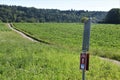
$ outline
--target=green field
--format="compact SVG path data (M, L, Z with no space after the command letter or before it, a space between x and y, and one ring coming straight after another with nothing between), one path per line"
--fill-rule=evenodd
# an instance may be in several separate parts
M63 48L68 49L70 51L75 51L77 53L81 52L82 39L83 31L83 24L73 23L14 23L15 27L22 31L26 32L30 35L37 38L55 45L60 47ZM90 48L90 53L96 55L113 59L118 60L120 61L120 27L119 27L120 25L108 24L92 24L91 31Z
M55 23L55 25L51 23L52 24L47 23L43 24L13 24L18 27L16 28L23 29L21 30L25 29L24 31L29 33L31 35L41 39L49 42L53 44L51 45L40 43L32 42L21 36L22 35L17 34L9 29L6 25L1 23L0 26L0 75L0 80L81 80L81 70L79 70L79 54L81 50L81 46L82 30L83 30L82 25L74 24L59 24ZM86 75L87 80L119 80L120 78L120 66L117 65L100 59L96 56L91 56L90 61L90 69L87 73L87 77ZM105 47L108 51L113 48L110 45L110 49L105 46L101 46L98 51L103 49ZM90 50L93 47L93 50L98 48L95 48L94 45L99 46L96 42L96 44L93 45L92 42L95 40L91 40L91 46ZM114 48L118 51L119 46L118 46ZM60 25L69 25L69 27L62 26ZM52 39L51 37L53 32L54 32ZM79 35L75 35L73 34L78 34L79 32ZM95 27L97 25L94 25L94 29ZM78 42L76 40L80 39ZM36 31L34 33L33 29L34 30ZM74 27L71 25L75 25ZM61 28L61 30L57 30ZM56 31L58 32L56 35ZM60 27L55 27L58 26ZM63 30L62 27L64 28ZM55 28L54 30L52 29ZM50 31L48 30L51 29ZM78 36L77 38L75 37ZM68 40L71 39L73 40Z

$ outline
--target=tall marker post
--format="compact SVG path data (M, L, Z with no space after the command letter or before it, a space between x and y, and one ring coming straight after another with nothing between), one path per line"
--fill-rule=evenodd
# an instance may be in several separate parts
M91 18L90 18L84 23L84 27L83 38L82 51L82 53L80 55L80 68L82 71L82 80L85 80L85 71L88 70L89 70L89 52L88 54L89 48L90 34L91 20Z

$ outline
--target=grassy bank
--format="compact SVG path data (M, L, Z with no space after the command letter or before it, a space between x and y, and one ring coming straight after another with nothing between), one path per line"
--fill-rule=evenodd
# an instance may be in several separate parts
M32 42L26 39L7 28L6 25L2 24L0 24L0 50L0 79L3 80L81 80L81 70L79 70L79 54L75 54L77 53L73 51L69 51L69 50L64 48L60 48L59 46L50 45L46 45L46 44ZM87 74L86 78L89 80L119 80L120 76L120 70L119 66L116 65L105 61L100 60L98 57L92 56L91 55L90 62L90 69L87 73ZM1 29L2 27L2 31Z

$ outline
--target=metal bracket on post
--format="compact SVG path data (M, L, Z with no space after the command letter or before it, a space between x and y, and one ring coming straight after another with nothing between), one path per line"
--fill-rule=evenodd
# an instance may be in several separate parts
M90 34L91 20L91 18L88 18L90 19L86 21L84 25L84 29L83 38L82 51L81 55L80 56L80 68L82 71L82 80L85 80L85 71L88 70L89 70L89 52L88 54L89 48Z

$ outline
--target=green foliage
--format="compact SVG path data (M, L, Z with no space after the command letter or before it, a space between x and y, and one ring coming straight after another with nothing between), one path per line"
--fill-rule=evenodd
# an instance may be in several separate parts
M57 46L62 47L60 46L67 48L71 48L72 51L72 48L76 50L80 49L79 48L78 46L82 46L80 44L82 43L82 39L81 41L82 35L82 26L84 25L79 25L75 23L22 23L24 24L20 23L16 23L14 24L16 28L21 30L22 31L29 33L29 35L30 35L37 38L50 43ZM79 34L81 35L78 35Z
M1 19L0 22L1 23L2 23Z
M62 48L57 47L59 46L49 45L44 45L46 44L32 42L26 39L12 31L9 30L4 24L0 24L0 50L0 79L3 80L81 80L82 73L79 69L79 54L76 54L76 52L67 50L68 49ZM116 65L99 59L98 57L92 56L91 55L90 62L90 69L87 73L86 79L91 80L119 80L120 78L120 70L119 66ZM2 29L4 28L5 30ZM7 32L6 30L7 28Z
M108 13L106 17L106 21L104 22L109 23L116 24L120 24L120 9L118 8L114 9L111 9Z
M84 23L89 19L87 17L83 17L81 20L82 23Z
M15 23L14 25L19 29L20 29L25 32L26 32L30 35L42 40L50 43L60 47L61 48L65 48L69 50L70 51L74 51L79 53L81 51L82 41L83 28L83 24L73 23L33 23L35 24L31 23ZM93 24L91 29L91 33L90 46L91 54L98 55L104 57L110 58L113 59L120 60L119 50L120 46L120 27L119 27L120 25L104 24Z
M89 16L94 17L97 19L93 22L97 22L101 20L106 17L107 12L103 12L91 11L87 12L89 11L79 10L80 11L74 10L69 10L63 11L55 9L37 9L32 7L30 8L18 6L14 6L0 5L0 20L2 20L4 22L70 22L68 23L73 22L80 22L82 17L85 16Z
M0 23L0 31L4 32L11 31L7 26L7 25L3 23ZM2 27L3 25L4 27ZM5 25L6 25L6 26L5 26Z

